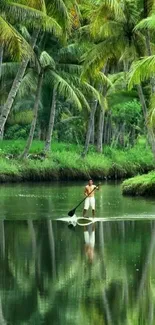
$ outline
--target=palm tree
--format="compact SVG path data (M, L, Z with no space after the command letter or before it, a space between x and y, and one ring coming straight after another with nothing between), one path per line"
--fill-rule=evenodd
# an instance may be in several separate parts
M110 4L108 1L104 1L97 9L91 20L89 27L89 33L93 36L96 43L88 53L86 59L85 64L94 74L97 69L103 68L107 60L110 65L110 61L113 57L118 63L119 61L120 68L127 72L128 72L130 66L133 61L146 54L148 50L146 38L138 28L135 28L138 24L141 18L141 12L138 8L139 3L132 1L125 0L120 3L119 1L114 1ZM140 101L144 112L147 108L143 90L140 83L137 88ZM155 140L152 132L148 129L148 134L153 153L155 151ZM99 121L103 122L103 118ZM123 64L122 68L120 64ZM118 7L119 9L119 15L118 12ZM146 117L144 116L144 117L146 121ZM116 69L118 69L116 65Z
M59 35L60 37L61 32L61 28L55 19L47 16L46 13L46 8L45 3L46 2L42 1L37 2L29 1L29 4L31 4L30 8L23 5L18 5L16 9L13 2L11 8L13 10L13 14L17 9L17 15L22 18L21 11L23 13L22 14L26 14L28 18L30 18L31 22L32 26L34 25L32 22L35 18L36 29L34 29L30 44L32 49L33 49L36 43L40 29L41 28L45 30L47 30L53 33L58 36ZM5 124L15 98L26 70L30 57L30 55L26 54L23 59L20 66L9 93L1 114L0 117L0 133L2 133ZM9 9L7 5L4 4L4 8L5 10ZM42 11L40 11L40 8L42 8ZM39 10L36 9L39 7ZM18 14L18 10L19 8L19 12ZM35 6L35 9L33 7Z

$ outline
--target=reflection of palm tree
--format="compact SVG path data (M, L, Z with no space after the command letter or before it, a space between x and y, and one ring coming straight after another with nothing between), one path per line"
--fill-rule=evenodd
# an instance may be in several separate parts
M2 325L6 325L7 324L4 318L2 306L1 294L0 296L0 324Z
M37 247L36 242L36 237L34 227L33 222L32 220L28 220L28 225L30 233L32 245L32 251L33 257L36 257L36 245Z
M4 224L4 220L0 220L0 245L2 257L5 258L5 233Z
M52 271L54 279L56 276L56 270L55 255L55 244L53 231L52 222L51 220L47 220L48 233L49 239L49 244L51 256Z
M139 300L142 296L144 287L149 270L151 266L151 263L154 250L155 246L155 223L152 231L152 234L149 248L148 253L144 267L141 280L140 283L139 289L138 292L137 299L139 302Z

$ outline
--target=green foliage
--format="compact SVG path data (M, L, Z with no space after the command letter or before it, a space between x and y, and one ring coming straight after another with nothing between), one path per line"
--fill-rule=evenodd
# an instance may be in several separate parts
M22 110L22 111L12 113L9 117L7 121L8 124L11 125L18 124L22 125L26 125L31 123L33 118L33 112L29 110L25 111Z
M11 162L10 164L10 161L6 159L2 158L0 158L0 175L11 175L15 176L14 175L18 176L19 170L17 165L16 162Z
M27 139L29 133L30 127L29 125L22 126L18 124L14 124L14 125L8 128L5 134L5 139L16 139L14 140L21 139Z
M141 106L138 100L134 99L135 100L118 104L114 106L113 105L112 114L114 119L120 123L126 122L127 125L131 125L130 124L139 126L138 125L139 123L142 118Z

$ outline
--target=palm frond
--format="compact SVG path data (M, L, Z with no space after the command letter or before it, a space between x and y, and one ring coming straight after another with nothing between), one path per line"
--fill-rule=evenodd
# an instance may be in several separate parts
M18 32L0 16L0 28L1 32L0 37L1 42L2 42L10 55L14 58L18 60L23 56L26 55L32 56L33 52L30 46Z
M83 74L87 73L87 71L91 73L94 73L94 71L99 71L102 69L109 58L119 58L124 48L124 45L121 39L117 39L114 37L110 37L112 38L108 38L102 42L93 46L93 48L84 55L83 58L85 61L84 66L84 70Z
M63 63L66 62L75 62L73 63L80 61L80 59L84 51L85 49L86 51L86 46L84 44L80 44L76 42L76 43L69 44L68 46L62 48L59 52L59 62Z
M40 11L41 11L46 14L46 7L45 0L10 0L8 1L9 0L5 1L5 3L7 2L9 4L13 3L16 4L20 4L30 7L30 8L34 8Z
M63 0L53 0L52 2L49 0L46 1L47 11L48 15L51 16L55 17L61 26L63 26L64 29L69 29L70 27L71 21L68 8Z
M104 97L101 92L100 92L93 87L93 86L86 82L83 82L84 87L87 92L88 95L91 94L91 96L95 98L97 100L98 100L99 103L102 108L104 105Z
M1 78L7 80L9 78L14 78L16 75L19 67L19 63L13 62L4 62L6 63L2 63L1 70Z
M95 75L95 82L100 82L98 83L102 86L113 87L113 84L109 77L108 77L101 71L99 72Z
M116 20L125 20L125 17L123 12L122 7L119 1L115 0L103 0L100 6L96 11L92 17L92 31L93 29L95 33L100 30L100 29L102 25L105 21L112 16Z
M57 71L63 71L69 73L71 75L75 75L80 76L82 72L82 66L77 64L63 63L58 63L56 66Z
M19 31L20 33L29 44L31 40L31 36L27 28L25 28L27 27L20 24L19 27Z
M65 80L67 80L67 83L73 88L75 87L84 94L84 96L88 98L88 97L93 99L93 98L97 99L100 105L103 106L103 97L101 93L97 90L90 84L84 80L83 80L76 75L74 74L70 75L70 74L63 71L62 71L58 74ZM105 79L104 81L104 86L105 84Z
M145 29L154 30L155 28L155 14L151 15L150 17L146 17L148 18L142 20L136 25L135 30L136 30L140 29L138 30Z
M23 22L23 18L24 19L24 23L26 26L30 26L44 30L54 34L55 36L60 37L62 34L62 30L60 26L57 21L53 18L46 15L45 13L38 10L34 8L31 8L27 6L21 4L15 3L10 3L6 5L5 11L6 17L10 18L11 17L15 19L19 22Z
M77 108L81 110L81 104L79 99L73 89L69 84L68 82L55 72L53 71L49 71L48 75L50 76L50 80L52 84L56 89L58 94L62 96L67 99L68 102L72 102Z
M75 116L67 117L67 118L62 116L61 119L61 121L57 124L61 123L65 123L64 124L72 122L74 120L81 119L81 117L79 116Z
M82 104L82 108L86 107L89 112L90 108L90 107L88 102L82 91L81 91L76 87L72 86L73 89L77 95L80 100L81 104Z
M123 72L119 72L121 73L117 73L115 74L109 75L109 79L111 80L113 87L109 88L108 91L108 97L111 94L115 94L113 93L123 91L126 89L127 89L128 82L128 78L127 73Z
M55 69L55 62L53 58L45 51L43 51L40 56L40 59L39 60L42 68L44 69L48 67L49 68Z
M96 29L92 26L94 25L90 26L92 35L96 39L103 40L105 38L114 36L117 37L117 35L123 34L123 25L116 21L112 20L109 19L108 21L106 20L103 22L101 26L97 29Z
M22 80L18 91L17 98L20 99L24 97L24 96L28 96L31 92L31 94L35 94L37 82L37 74L34 73L33 70L29 69L26 74Z
M130 90L134 85L139 84L143 81L149 79L149 78L154 76L155 72L155 55L151 55L153 56L146 57L133 63L129 72L129 79L128 86Z

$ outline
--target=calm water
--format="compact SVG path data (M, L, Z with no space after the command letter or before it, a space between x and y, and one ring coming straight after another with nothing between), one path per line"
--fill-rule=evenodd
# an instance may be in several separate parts
M146 220L155 217L155 205L153 199L131 198L122 198L120 186L116 184L104 184L100 191L96 193L96 216L109 218L108 222L98 222L88 227L76 226L75 231L68 229L66 222L56 221L58 217L66 217L69 210L73 208L83 197L83 184L55 184L4 185L0 187L0 325L84 325L155 325L155 220ZM77 210L77 215L81 217L82 207ZM117 217L122 217L121 221L111 221ZM137 221L127 221L131 217L135 217Z

